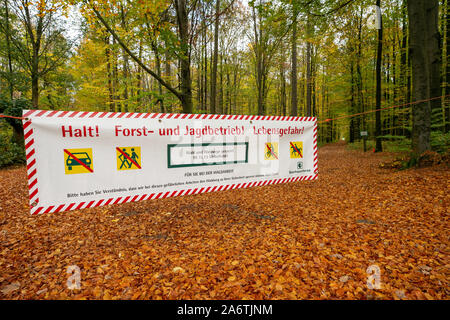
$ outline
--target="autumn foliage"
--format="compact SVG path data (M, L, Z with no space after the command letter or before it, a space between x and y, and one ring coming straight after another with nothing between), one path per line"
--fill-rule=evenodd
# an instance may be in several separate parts
M450 176L447 165L399 171L378 166L391 157L384 153L377 154L346 150L344 146L333 145L319 149L319 180L227 191L95 208L40 216L29 216L26 170L22 167L0 171L0 298L5 299L449 299L449 252L448 183ZM71 290L67 288L67 267L77 265L81 272L81 289ZM374 265L380 269L380 289L368 289L368 267Z

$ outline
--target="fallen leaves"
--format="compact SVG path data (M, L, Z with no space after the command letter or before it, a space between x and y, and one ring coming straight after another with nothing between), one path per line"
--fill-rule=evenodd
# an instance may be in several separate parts
M242 189L110 206L34 217L29 215L27 203L28 195L25 168L0 170L0 299L316 299L449 299L448 229L448 190L449 172L438 167L399 171L378 168L379 161L385 160L386 154L365 154L335 146L327 146L319 150L319 180ZM80 267L81 289L71 290L67 288L67 268L70 264ZM377 265L380 270L381 289L371 290L367 287L367 267Z
M16 282L9 284L4 287L0 290L2 294L7 295L19 289L20 288L20 284L19 282Z
M183 273L186 271L182 268L180 267L176 267L171 270L175 273L179 272Z

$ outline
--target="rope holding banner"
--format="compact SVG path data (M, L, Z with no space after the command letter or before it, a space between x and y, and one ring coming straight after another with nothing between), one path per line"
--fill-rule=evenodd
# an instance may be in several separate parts
M330 122L330 121L348 118L354 117L360 115L362 115L384 110L389 109L407 106L421 103L425 102L442 98L450 97L450 93L449 95L440 96L422 100L420 100L404 104L387 107L374 110L371 110L364 112L348 115L335 118L331 119L327 119L320 121L317 122L319 123Z
M29 118L23 117L18 117L12 116L1 114L0 113L0 118L8 118L20 120L29 120Z
M450 93L449 95L445 95L417 101L412 102L404 104L387 107L368 111L354 114L343 116L331 119L329 118L326 119L321 121L318 121L318 123L330 122L331 121L348 118L355 117L355 116L367 114L388 109L396 108L401 107L408 106L421 103L438 99L443 98L450 97ZM29 119L30 118L24 117L18 117L1 114L0 113L0 118L9 118L28 121ZM159 119L159 122L161 122L161 119Z

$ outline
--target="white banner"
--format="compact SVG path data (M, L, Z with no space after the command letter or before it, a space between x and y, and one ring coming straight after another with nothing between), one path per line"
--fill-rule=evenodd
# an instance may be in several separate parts
M232 115L87 112L71 111L24 110L23 117L31 214L38 214L79 209L105 205L248 187L313 179L317 179L317 118L308 117L254 116Z

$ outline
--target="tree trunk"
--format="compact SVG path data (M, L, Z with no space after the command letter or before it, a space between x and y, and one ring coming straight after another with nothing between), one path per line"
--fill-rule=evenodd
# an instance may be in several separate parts
M106 36L105 41L106 46L105 53L107 61L106 67L107 67L108 88L109 94L109 111L114 113L115 109L114 98L112 74L111 61L111 50L110 45L109 36Z
M227 108L226 106L227 110L225 113L227 114L231 114L231 95L230 88L231 90L230 75L230 71L227 63L227 59L225 58L226 77L226 82Z
M306 116L311 117L312 115L311 94L312 87L311 86L311 44L309 40L310 39L307 39L306 48ZM310 25L309 18L308 16L307 25L307 37L311 36L310 35Z
M375 107L379 111L376 111L376 122L375 127L376 143L375 152L382 152L382 139L380 138L382 134L381 132L382 128L381 119L381 111L379 110L381 107L381 74L382 52L382 42L383 32L382 19L380 14L380 27L378 30L377 51L376 68L376 100ZM380 0L376 0L376 4L380 8Z
M123 82L124 86L123 97L124 102L123 103L123 112L128 112L128 56L126 52L122 48L123 66L122 64L123 72ZM123 5L120 6L121 14L121 18L122 28L126 31L127 31L127 27L125 17L125 12L123 6Z
M187 11L186 0L175 0L175 4L177 15L178 28L179 32L181 49L180 66L180 81L181 97L182 109L184 113L193 113L192 98L192 87L190 71L190 61L189 38L189 24Z
M216 0L215 22L214 39L214 48L212 65L211 84L210 108L210 114L216 114L216 103L217 99L216 97L217 93L216 92L217 74L218 52L218 46L219 24L219 18L220 4L220 0Z
M14 76L12 65L12 59L10 41L10 31L11 33L9 18L8 0L4 0L5 12L5 25L6 23L5 30L6 45L8 60L8 73L9 71L8 79L10 95L10 99L12 100L13 98L14 86L14 80L13 76Z
M39 78L36 71L36 73L32 74L32 105L34 109L38 109L39 107Z
M237 82L237 78L238 70L237 71L238 65L237 67L236 63L233 72L233 101L234 99L233 108L232 114L237 114L238 113L237 98L238 86Z
M286 91L286 83L285 74L284 59L285 57L283 52L282 54L282 60L280 64L280 77L281 85L280 83L281 89L281 95L280 99L281 109L281 114L284 116L286 116L287 110Z
M219 114L223 114L224 113L223 102L224 93L223 82L223 58L221 54L220 61L220 73L219 71L220 77L220 82L219 80L220 87L219 91L218 100L217 110L216 110Z
M138 67L137 74L137 97L138 107L141 112L142 112L142 107L141 103L142 99L141 97L142 79L142 69L138 64L137 69ZM139 54L139 59L142 59L142 42L143 41L139 40L139 51L138 56Z
M121 106L119 90L118 69L118 54L116 51L116 41L113 37L112 52L112 65L113 85L113 94L114 100L117 101L117 112L121 112ZM116 102L115 103L116 106Z
M170 86L171 82L171 67L169 51L166 50L165 53L165 73L166 81ZM172 108L169 102L165 107L167 112L170 113L172 112Z
M32 105L34 109L38 109L39 107L39 60L40 40L41 34L38 32L36 32L36 41L32 43L33 48L32 57L31 82L32 86Z
M363 20L362 22L363 16L363 10L361 6L360 16L358 18L358 44L357 48L356 71L356 76L357 74L356 82L357 96L358 112L365 112L364 98L363 87L363 81L361 69L362 51L362 32ZM359 130L366 130L365 121L365 115L362 115L359 126ZM359 133L357 137L360 137Z
M292 34L292 62L291 85L291 105L290 116L297 116L297 107L298 103L297 92L297 10L293 7L293 14L292 21L293 25ZM284 81L284 75L282 80ZM285 109L284 112L285 114Z
M257 111L258 115L265 115L264 96L264 89L265 84L264 77L264 64L262 44L262 28L260 24L258 29L257 18L254 6L253 8L253 25L255 40L254 50L255 54L255 71L256 75L257 97Z
M207 112L208 90L208 54L206 38L206 28L205 26L204 37L203 35L204 43L204 55L203 59L204 61L204 65L203 84L203 88L204 92L202 93L203 97L203 110L206 114Z
M350 114L354 114L355 112L355 102L354 95L355 97L354 89L355 85L354 84L354 68L353 61L351 61L350 68L351 81L350 92ZM351 117L350 119L349 134L349 143L353 143L355 141L356 133L356 127L355 129L356 124L355 117Z
M438 4L438 0L410 0L407 2L410 25L410 48L412 65L413 91L415 101L429 99L435 96L439 96L440 87L440 67L441 57L439 45L438 18L439 9ZM413 119L412 146L413 152L416 157L425 151L431 149L430 137L431 125L431 116L432 106L436 102L427 101L425 102L413 105Z
M155 43L152 43L152 48L155 56L156 64L156 72L159 77L161 77L161 63L160 58L157 47ZM156 102L160 104L160 109L161 113L164 113L165 112L163 99L163 94L162 85L159 81L158 84L158 92L159 96Z
M316 83L315 78L316 74L314 56L315 58L315 51L313 46L312 45L311 56L311 93L312 107L312 111L311 116L317 116L316 101Z
M401 45L400 68L400 73L399 77L400 81L400 87L405 88L406 86L406 91L402 91L402 96L401 103L405 104L409 102L408 92L409 94L408 83L408 70L409 72L407 57L407 27L406 20L407 22L406 13L406 7L405 0L403 0L402 5L402 34ZM409 112L409 108L407 109L401 108L401 117L402 135L406 137L406 127L408 127Z
M444 121L445 127L444 132L446 133L450 131L450 97L445 96L450 93L449 87L450 89L449 81L450 83L450 64L448 58L449 53L450 55L450 43L449 39L450 35L449 21L448 12L448 0L445 0L445 4L444 11L442 19L444 24L443 33L444 31L444 36L445 42L444 40L443 48L445 51L445 63L443 71L444 76L443 77L443 91L444 101L443 105L444 111L443 109L445 119Z

